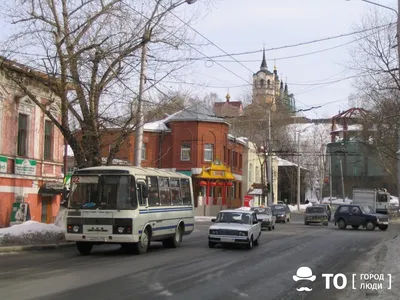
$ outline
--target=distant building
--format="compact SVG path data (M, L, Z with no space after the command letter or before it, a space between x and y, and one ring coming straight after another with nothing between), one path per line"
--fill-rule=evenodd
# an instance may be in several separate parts
M214 113L219 117L233 117L242 116L243 114L243 105L242 101L230 101L231 97L229 93L226 96L226 101L224 102L215 102L214 107Z

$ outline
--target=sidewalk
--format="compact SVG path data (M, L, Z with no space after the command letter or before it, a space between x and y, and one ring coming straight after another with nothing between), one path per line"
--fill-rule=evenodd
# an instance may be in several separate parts
M395 237L375 246L373 250L369 252L364 262L359 265L357 269L357 274L358 278L362 274L383 274L384 280L379 281L372 279L367 281L363 280L366 283L376 284L375 288L363 289L359 287L355 290L347 290L346 295L342 299L357 300L367 298L377 300L398 300L400 291L400 234L395 236ZM389 274L391 277L391 282L389 286ZM382 285L380 288L376 288L376 287ZM391 285L391 289L387 288Z
M1 246L0 244L0 253L4 253L21 252L28 251L41 250L56 249L75 246L75 242L61 242L63 243L53 244L48 244L28 245L9 245Z

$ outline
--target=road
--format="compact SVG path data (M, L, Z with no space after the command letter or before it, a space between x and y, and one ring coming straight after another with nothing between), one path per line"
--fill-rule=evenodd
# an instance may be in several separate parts
M293 221L288 224L277 224L274 232L263 232L261 244L251 250L231 248L223 248L209 249L207 242L208 223L196 223L196 232L186 237L181 247L177 249L164 249L161 244L155 243L146 255L136 256L123 253L118 246L108 245L95 247L92 255L85 257L79 256L74 247L63 249L4 255L0 256L0 294L2 299L23 300L67 300L76 299L97 300L116 299L120 300L145 299L189 299L193 300L224 299L282 299L329 300L338 297L335 291L326 292L320 273L349 273L357 271L357 265L371 248L385 239L393 238L399 229L398 225L392 225L387 232L378 231L372 232L350 230L340 231L331 224L327 227L317 225L305 226L301 220L302 215L292 215ZM314 289L310 292L297 292L296 287L301 287L292 278L300 266L310 267L318 279L308 287Z

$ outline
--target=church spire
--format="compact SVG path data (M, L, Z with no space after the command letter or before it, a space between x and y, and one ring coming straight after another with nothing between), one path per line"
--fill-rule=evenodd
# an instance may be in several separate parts
M260 68L261 71L267 71L268 69L266 61L265 53L265 49L263 46L263 57L262 62Z

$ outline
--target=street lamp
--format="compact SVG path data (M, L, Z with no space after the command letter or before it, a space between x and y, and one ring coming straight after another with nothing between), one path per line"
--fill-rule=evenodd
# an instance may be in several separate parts
M383 5L372 1L366 0L361 0L361 1L380 7L390 10L396 13L397 21L397 45L398 59L398 63L399 81L400 79L400 12L399 14L400 8L400 0L398 0L398 6L397 10L388 6ZM396 152L397 156L397 177L398 196L400 199L400 127L398 122L396 129L398 133L398 151ZM349 1L351 0L347 0L345 1Z

